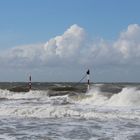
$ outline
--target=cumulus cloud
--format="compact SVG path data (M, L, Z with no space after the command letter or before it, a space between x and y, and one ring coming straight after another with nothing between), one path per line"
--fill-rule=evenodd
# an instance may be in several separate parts
M140 58L140 26L136 24L133 24L128 26L127 30L126 30L122 32L121 32L120 36L116 42L114 42L113 46L116 50L117 53L117 50L120 54L121 58L121 62L123 62L125 64L131 63L135 64L140 65L140 63L138 59Z
M82 28L75 24L65 31L62 35L54 37L47 42L43 44L39 44L22 46L15 47L11 49L3 51L0 54L0 63L4 65L4 66L21 67L40 67L45 66L53 67L57 66L58 67L79 66L83 66L88 65L86 66L95 65L116 65L127 64L130 62L137 65L140 65L140 61L136 61L140 58L140 26L136 24L129 25L127 29L121 32L117 40L112 43L109 42L103 39L96 40L96 42L92 41L87 35L86 31Z
M43 44L28 45L15 47L11 49L4 51L6 52L1 52L0 56L1 58L1 63L2 63L9 66L25 67L32 66L40 67L38 66L68 66L72 64L79 65L83 60L84 62L84 56L87 51L88 51L88 47L87 42L88 44L86 33L84 29L75 24L76 25L73 25L60 36L57 36L51 39L47 42Z
M40 65L41 59L40 61L40 56L42 52L43 54L43 46L42 44L38 44L36 45L29 45L14 47L14 48L3 51L1 51L0 56L1 60L0 58L0 63L5 66L8 67L18 67L22 68L30 66Z
M79 58L85 46L86 40L86 34L83 28L80 27L76 25L72 25L67 31L65 31L63 35L55 37L55 38L49 40L44 46L45 54L44 52L44 57L46 60L46 62L51 63L49 62L53 63L65 64L65 65L69 63L67 62L72 63L80 60L79 59Z

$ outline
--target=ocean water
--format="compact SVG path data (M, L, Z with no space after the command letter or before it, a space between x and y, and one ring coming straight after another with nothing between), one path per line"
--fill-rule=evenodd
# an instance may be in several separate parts
M86 91L86 84L80 84L75 86L75 83L33 83L33 89L28 92L12 92L8 90L12 87L25 86L27 85L24 83L1 83L0 86L0 140L140 140L140 85L138 84L123 83L101 84L92 84L89 91Z

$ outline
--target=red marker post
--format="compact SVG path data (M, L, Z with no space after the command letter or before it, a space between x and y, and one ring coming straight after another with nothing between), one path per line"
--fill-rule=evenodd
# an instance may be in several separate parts
M31 78L31 74L29 77L29 89L30 91L32 87Z

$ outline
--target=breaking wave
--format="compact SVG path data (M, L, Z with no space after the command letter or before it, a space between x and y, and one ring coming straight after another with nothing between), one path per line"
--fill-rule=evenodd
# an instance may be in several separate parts
M61 96L61 92L56 96L50 97L48 96L49 90L32 90L28 92L22 92L18 93L0 89L0 99L39 99L50 100L54 101L54 104L58 104L55 102L59 102L59 101L65 100L66 103L69 100L69 102L76 104L86 104L100 106L104 105L107 106L139 106L140 104L140 91L138 88L134 87L125 87L118 93L101 92L100 86L97 86L92 88L91 87L90 91L84 94L80 93L70 96L71 94L71 92L70 92L66 95ZM67 101L66 100L67 98Z
M99 86L95 86L87 93L84 94L80 93L71 96L70 94L61 96L51 96L53 97L48 96L48 90L33 90L29 92L14 93L7 90L4 90L0 89L0 116L22 117L26 117L49 118L61 118L65 117L76 118L83 118L87 119L98 118L104 119L107 118L121 118L136 119L140 119L140 91L138 88L134 87L123 87L121 91L117 93L107 92L105 92L101 91L101 87Z
M103 106L103 105L108 106L140 106L140 90L135 87L125 87L118 93L113 93L101 92L99 88L92 88L87 94L87 96L86 94L84 99L83 97L80 101L79 99L79 103L88 104Z
M43 90L45 91L41 90L33 90L35 91L32 90L28 92L18 92L20 93L16 92L12 92L8 90L5 89L5 90L0 89L0 98L15 99L26 99L35 98L39 98L46 97L48 93L48 91Z

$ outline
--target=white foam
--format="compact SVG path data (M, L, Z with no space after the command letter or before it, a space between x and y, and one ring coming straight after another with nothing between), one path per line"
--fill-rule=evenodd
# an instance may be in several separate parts
M131 87L125 87L127 88L123 88L122 91L116 94L112 94L112 96L111 97L105 96L108 94L106 93L101 92L98 88L91 89L88 93L88 94L85 95L85 98L81 98L83 99L79 100L79 103L84 104L98 105L98 106L102 105L109 106L139 106L140 104L140 90L135 89L137 88Z
M8 136L8 134L2 134L1 136L0 134L0 139L7 140L15 140L17 139L11 136Z
M31 91L27 93L13 93L6 90L0 90L0 97L11 99L22 99L24 98L26 99L18 103L18 101L14 100L13 104L11 100L5 101L3 105L1 102L0 111L0 115L1 117L5 116L26 117L49 118L59 118L63 117L78 118L87 118L85 119L100 118L104 119L107 118L117 118L140 119L140 91L135 88L124 88L120 93L116 94L112 94L112 96L110 97L106 96L106 93L102 93L98 88L91 89L88 94L82 95L83 97L78 96L78 98L79 99L74 99L66 95L64 96L48 97L46 91ZM40 99L34 101L34 98ZM73 104L69 104L72 100ZM27 100L30 99L32 100Z
M68 97L68 95L63 95L65 96L54 96L53 98L53 96L49 98L51 102L51 104L56 105L58 105L70 103L70 101Z
M82 111L74 110L69 108L65 108L58 106L47 106L33 107L26 106L22 107L19 107L21 108L15 107L1 107L0 110L0 116L23 117L28 117L45 118L61 118L65 117L76 118L95 119L93 118L108 119L115 119L119 118L134 119L140 119L140 114L139 110L138 112L127 111L127 112L123 110L123 111L108 110L106 109L101 111L94 110L94 111L89 110L85 112L86 111Z
M8 90L4 90L0 89L0 98L15 99L25 99L36 98L40 98L46 96L47 96L48 92L49 91L37 90L32 91L34 90L32 90L28 92L19 92L21 93L16 92L12 92Z
M77 102L77 103L82 104L87 104L90 105L88 104L95 105L100 105L98 106L103 105L107 102L108 98L105 96L103 94L100 90L99 87L94 87L90 89L91 90L87 92L84 97L80 98L79 99Z
M139 106L140 104L140 90L138 90L135 88L123 88L123 90L119 93L114 95L109 99L108 104L108 105L119 106Z

